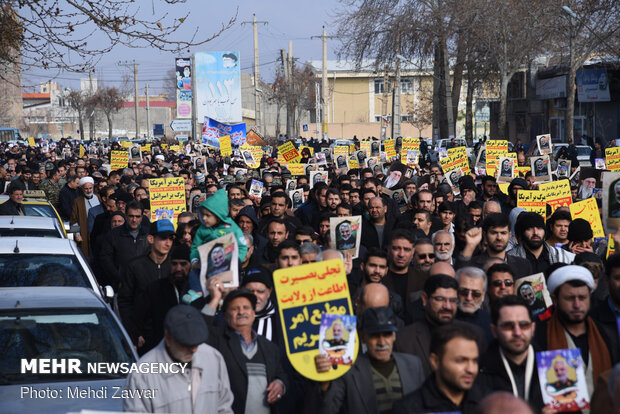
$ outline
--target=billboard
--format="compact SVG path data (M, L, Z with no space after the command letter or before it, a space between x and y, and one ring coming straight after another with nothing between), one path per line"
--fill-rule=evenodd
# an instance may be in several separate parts
M238 123L242 121L241 89L239 52L223 51L225 52L202 52L194 54L194 69L197 119L211 118L222 123Z
M192 114L192 76L191 69L192 71L191 58L176 58L175 63L177 111L176 115L176 119L191 118Z
M610 102L610 97L609 84L607 74L605 69L590 69L586 70L579 70L576 74L576 82L579 102Z

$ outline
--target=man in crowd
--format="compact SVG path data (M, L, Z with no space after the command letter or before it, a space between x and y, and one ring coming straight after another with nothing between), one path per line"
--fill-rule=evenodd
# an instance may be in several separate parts
M444 262L449 264L453 264L453 257L455 242L454 234L448 232L444 230L439 230L433 234L432 241L434 248L435 260L438 261Z
M322 389L311 399L317 399L321 402L318 412L326 414L344 412L350 413L367 412L377 413L390 412L395 401L420 387L424 380L421 363L418 357L392 351L398 328L395 315L389 307L366 308L361 319L361 339L368 352L359 355L351 369L343 377L316 385ZM326 354L319 354L314 358L317 372L322 373L330 371L333 365Z
M72 211L73 203L80 195L79 186L79 182L80 178L74 175L72 175L67 178L67 182L60 191L59 196L59 208L58 212L63 220L69 220L71 216Z
M488 290L487 290L489 301L491 305L502 297L515 294L515 278L513 270L508 264L499 262L491 265L487 270Z
M88 257L90 253L90 244L87 220L90 209L99 205L100 205L100 200L94 193L94 181L92 177L84 177L79 179L78 183L81 191L81 195L77 197L74 201L70 218L70 224L79 224L80 228L79 240L81 249L83 254Z
M184 363L186 368L176 373L165 374L132 372L127 379L125 389L132 391L131 396L122 400L124 411L135 412L157 412L200 413L209 414L213 413L232 414L233 394L231 390L227 365L220 352L205 343L209 335L209 330L199 311L188 305L177 305L167 312L164 323L164 339L153 349L142 357L137 363ZM151 395L144 392L146 390L158 390Z
M556 247L560 247L568 242L568 234L569 226L572 220L570 212L563 209L557 209L546 222L548 233L547 243L552 246Z
M601 301L592 304L592 311L590 315L598 324L598 326L606 338L606 341L611 354L613 364L620 362L620 339L618 333L618 329L617 321L620 317L620 254L613 254L607 259L606 266L605 281L609 292L606 298Z
M25 215L22 203L24 198L23 195L23 189L16 185L9 184L8 191L9 199L0 205L0 215L15 215L13 216L21 215Z
M368 209L369 219L363 219L362 230L362 238L361 242L366 248L375 247L385 247L390 239L391 234L394 229L396 222L395 218L392 216L387 216L387 205L385 200L380 197L373 197L368 204Z

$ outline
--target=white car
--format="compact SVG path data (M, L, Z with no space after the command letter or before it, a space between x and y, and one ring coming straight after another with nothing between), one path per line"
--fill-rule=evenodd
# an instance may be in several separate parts
M78 246L72 240L56 238L34 237L0 237L0 287L55 286L87 287L94 291L96 295L110 301L114 295L113 289L109 286L102 288L98 283L92 271Z
M121 412L123 399L112 397L124 384L127 376L120 373L87 373L88 363L131 364L137 361L138 357L126 332L111 308L89 289L74 287L20 287L16 288L0 288L0 349L4 350L0 363L0 401L2 413L58 413L77 412L83 409ZM82 373L34 373L30 370L24 372L22 368L22 358L29 361L47 359L78 359ZM89 390L107 390L106 396L100 393L94 398L71 398L69 394L74 395Z
M57 238L67 238L64 230L61 226L57 219L49 217L25 216L0 216L0 237L34 237Z

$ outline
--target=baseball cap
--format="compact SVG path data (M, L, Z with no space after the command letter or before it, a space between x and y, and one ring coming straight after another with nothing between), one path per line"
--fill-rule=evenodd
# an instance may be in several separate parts
M361 330L365 333L370 334L384 332L394 332L398 331L395 315L390 307L377 307L366 309L362 316Z
M164 322L164 329L178 342L186 346L197 346L206 341L208 337L208 328L204 319L198 310L191 306L180 304L170 309L166 315Z
M150 227L149 234L154 236L167 237L176 234L174 227L171 221L166 219L162 219L152 223Z
M258 267L249 270L243 279L243 287L249 283L258 282L263 284L269 289L273 288L272 276L270 271L263 267Z
M226 312L227 308L231 301L239 297L244 297L248 299L251 303L253 309L255 309L257 300L256 295L247 289L241 288L232 291L228 293L223 302L222 306L222 310Z

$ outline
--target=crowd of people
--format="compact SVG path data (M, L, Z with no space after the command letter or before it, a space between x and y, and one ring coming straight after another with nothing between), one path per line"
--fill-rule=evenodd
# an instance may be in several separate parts
M329 143L307 140L299 162L324 171L325 181L310 182L310 169L293 177L285 164L278 161L276 148L264 152L258 168L250 168L238 152L224 158L217 150L192 143L176 152L158 142L123 169L109 170L110 152L120 146L84 148L62 139L46 153L40 147L0 144L0 184L9 199L0 205L0 214L23 215L24 191L41 190L63 219L80 226L75 239L102 286L111 285L116 293L116 310L143 361L191 362L191 370L182 374L130 374L126 386L131 389L156 388L161 390L154 399L131 398L124 401L125 409L132 412L277 413L419 413L442 412L481 413L554 413L557 408L544 403L535 352L571 348L580 350L593 413L620 413L620 254L607 255L606 243L595 239L589 221L573 218L566 206L545 217L517 207L517 191L537 188L531 173L512 179L506 193L500 192L495 176L464 175L453 187L425 149L408 177L406 165L395 159L369 169L358 156L359 168L337 168L329 153ZM287 359L272 274L275 270L336 258L343 261L361 343L358 357L348 373L332 381L314 382L296 372ZM198 246L232 232L239 247L239 288L226 288L217 274L201 285ZM183 177L187 209L172 222L166 218L151 222L149 179ZM330 218L361 216L361 243L356 260L331 246ZM588 175L570 175L573 202L594 195ZM542 273L551 303L546 303L538 284L518 280ZM314 362L318 373L335 369L325 355L317 355ZM560 363L555 368L557 388L574 380L565 376ZM290 190L303 190L304 203L294 208ZM262 195L251 195L252 181L262 181ZM518 165L528 165L523 149L517 147ZM388 195L403 189L404 203ZM318 153L326 154L326 165L317 165ZM355 152L360 150L360 141L354 140Z

